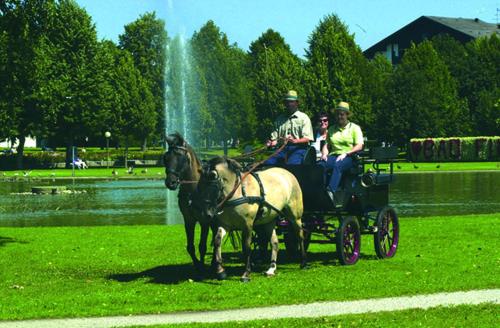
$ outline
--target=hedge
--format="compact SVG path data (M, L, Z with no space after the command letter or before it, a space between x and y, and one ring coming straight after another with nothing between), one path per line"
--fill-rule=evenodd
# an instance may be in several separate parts
M496 161L500 160L500 136L494 136L492 137L462 137L440 138L411 139L408 148L408 159L415 162L435 162L458 161Z
M66 153L62 151L26 151L23 155L23 168L28 169L51 168L56 166L59 163L64 163ZM164 152L163 150L150 150L146 151L128 151L128 160L160 160ZM88 151L86 152L79 152L78 157L86 161L106 161L107 153L106 151ZM11 170L16 169L16 154L0 154L0 170ZM124 162L124 151L121 149L110 149L109 154L110 161Z

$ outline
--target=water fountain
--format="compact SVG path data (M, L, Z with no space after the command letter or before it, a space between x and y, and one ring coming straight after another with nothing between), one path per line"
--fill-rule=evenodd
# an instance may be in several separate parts
M191 125L190 116L187 111L187 99L186 92L188 76L190 68L187 51L187 44L184 37L181 35L171 39L167 46L167 62L165 75L166 81L165 126L165 135L177 132L181 133L184 138L187 142L192 143ZM175 192L167 191L165 196L166 208L166 224L170 224L173 219L181 215L177 206L177 196Z

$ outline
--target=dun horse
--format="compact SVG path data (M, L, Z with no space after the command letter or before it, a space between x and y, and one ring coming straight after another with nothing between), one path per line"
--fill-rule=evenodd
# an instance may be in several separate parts
M292 225L297 235L301 254L301 267L306 267L306 255L303 242L303 235L301 219L303 212L302 192L298 182L293 174L284 169L274 167L247 176L242 180L241 167L236 161L217 156L209 162L202 175L199 183L195 201L199 202L203 215L212 218L216 217L218 228L214 243L214 250L216 270L218 279L224 279L226 275L222 265L221 246L222 240L227 230L241 230L243 237L243 255L246 265L241 281L246 282L250 280L251 264L251 241L254 225L262 226L266 236L262 236L266 240L271 239L272 250L271 265L266 274L270 276L274 275L276 268L276 261L278 250L278 240L274 228L276 223L275 219L279 215L288 220Z
M202 172L202 165L191 146L184 140L180 134L176 133L167 136L168 150L164 155L164 163L166 171L166 175L165 184L168 189L173 190L179 188L178 199L178 205L184 219L185 231L187 239L187 250L198 273L204 272L204 259L207 249L207 239L211 222L207 218L202 217L200 211L193 208L191 202L192 194L196 191L198 182ZM201 235L199 245L199 260L196 256L194 241L194 235L196 222L199 222L201 227Z

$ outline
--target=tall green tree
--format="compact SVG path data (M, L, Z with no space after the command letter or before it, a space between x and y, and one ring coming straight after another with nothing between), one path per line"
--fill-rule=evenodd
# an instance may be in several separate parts
M256 123L251 101L250 89L245 76L246 59L245 54L234 45L230 46L227 37L212 21L208 21L199 31L194 33L191 41L194 71L198 74L197 80L202 82L202 86L207 88L201 92L206 96L206 108L215 126L207 128L213 132L205 137L214 141L222 143L227 153L227 141L232 138L247 137L244 133L254 131ZM204 113L199 114L209 116ZM205 143L209 145L209 140Z
M307 94L309 98L309 106L314 112L327 111L335 107L337 102L341 100L350 102L354 115L354 120L360 124L362 128L370 125L373 118L370 106L363 97L362 80L359 66L362 55L361 50L354 42L354 36L350 34L345 24L335 15L327 15L320 22L309 38L309 47L306 51L307 62L306 67L310 79L307 85Z
M0 122L3 122L0 125L0 140L4 140L10 136L9 129L10 131L10 124L8 118L8 100L6 96L5 90L7 81L6 77L8 57L7 44L8 46L8 35L5 29L5 15L4 10L0 9Z
M393 127L389 126L387 121L383 120L386 114L385 112L390 109L385 107L387 97L388 97L392 90L389 84L392 78L393 70L393 66L383 54L377 54L372 60L368 61L362 75L363 79L363 95L368 98L372 108L373 118L372 124L365 127L366 135L370 136L370 139L381 141L389 141L390 134Z
M164 21L157 18L155 12L143 14L135 21L125 26L125 33L119 36L119 44L121 48L129 51L133 56L135 64L138 69L141 73L146 83L148 83L152 93L155 104L156 117L160 118L155 131L157 138L163 136L165 127L164 109L165 103L165 78L167 35ZM143 147L145 147L147 140L145 138Z
M309 112L307 105L305 94L305 71L302 61L291 51L290 47L279 33L271 29L269 29L250 45L249 58L249 77L251 81L252 91L258 121L257 134L260 140L266 140L273 126L273 122L276 118L278 114L282 113L285 109L283 101L283 96L287 91L292 89L298 91L301 111Z
M148 138L151 134L157 122L157 114L152 93L149 88L149 84L135 66L132 55L127 51L117 49L114 55L114 63L112 87L117 98L114 99L114 110L111 116L113 123L110 130L115 137L125 149L125 166L127 166L128 148L132 145Z
M458 96L456 82L451 76L445 63L438 55L430 41L425 41L417 45L413 45L406 51L401 63L396 69L390 87L393 91L388 99L382 120L387 123L390 128L387 141L394 141L400 144L405 144L412 137L440 137L464 134L464 122L461 112L464 107Z
M2 40L5 53L3 59L4 65L2 71L2 94L0 104L4 116L8 117L8 126L1 130L12 140L16 139L20 142L17 147L17 167L21 170L26 136L34 136L39 134L41 127L41 114L34 96L34 88L37 82L36 69L36 50L40 43L40 39L46 31L46 26L45 22L49 21L54 8L54 1L46 0L6 0L1 7Z
M47 29L38 52L37 64L40 77L37 83L37 99L41 99L45 119L49 118L53 124L49 126L51 135L66 145L66 161L69 166L72 155L72 146L83 144L85 139L91 134L95 123L96 113L100 107L96 80L95 63L98 47L96 30L89 15L72 0L59 0L55 12L47 22Z
M500 128L500 72L498 68L500 67L500 39L496 34L489 37L480 38L466 44L467 58L467 63L463 79L461 81L461 88L463 95L468 101L470 112L470 120L473 126L472 135L497 135Z

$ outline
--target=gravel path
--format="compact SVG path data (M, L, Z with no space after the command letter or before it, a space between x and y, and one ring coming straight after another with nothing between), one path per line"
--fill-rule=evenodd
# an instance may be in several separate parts
M451 306L465 304L495 303L500 305L500 289L490 289L488 290L477 290L462 292L442 293L404 297L385 298L338 302L321 302L297 305L289 305L233 310L197 312L185 312L169 314L124 316L63 319L32 320L22 321L0 321L0 328L39 328L76 327L80 328L113 327L122 327L135 325L173 324L178 323L203 322L244 321L262 319L267 319L330 316L346 314L354 314L371 312L392 311L411 309L425 309L440 306Z

